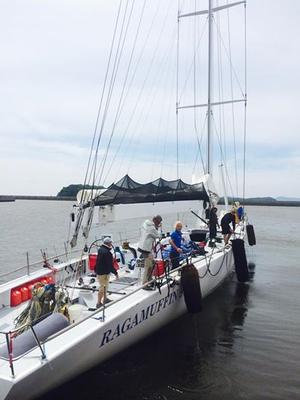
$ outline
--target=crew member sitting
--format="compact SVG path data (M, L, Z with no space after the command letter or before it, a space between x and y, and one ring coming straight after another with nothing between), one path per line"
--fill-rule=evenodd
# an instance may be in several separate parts
M182 231L181 233L182 227L182 223L178 220L175 225L175 230L171 234L169 242L171 246L170 257L172 270L179 267L179 263L180 255L183 251L181 247L182 241Z

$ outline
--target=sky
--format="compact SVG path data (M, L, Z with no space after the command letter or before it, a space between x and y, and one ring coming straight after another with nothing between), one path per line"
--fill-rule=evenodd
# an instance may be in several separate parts
M56 195L62 187L74 183L82 183L84 179L109 52L114 23L119 2L115 0L0 0L1 7L0 20L0 194L13 195ZM248 0L247 5L247 124L246 197L284 196L300 198L300 127L299 111L300 75L299 26L300 4L299 0ZM166 169L169 180L174 169L176 148L171 138L174 133L175 87L172 73L176 76L176 30L170 21L176 20L175 0L147 0L143 17L145 33L141 33L133 59L139 67L123 107L111 145L114 152L121 146L118 154L121 161L116 161L111 170L110 165L114 160L113 152L108 154L106 168L103 173L108 183L123 175L122 168L138 180L158 177ZM192 145L190 136L191 126L183 128L185 117L180 120L180 168L185 179L191 174ZM125 47L126 54L121 69L124 79L131 49ZM120 95L114 94L111 101L115 110L119 102ZM136 7L141 13L145 0L136 0ZM108 116L108 133L114 124L113 116ZM232 25L238 29L238 39L243 39L243 32L238 24ZM151 54L158 42L159 46L155 60ZM144 87L145 99L139 99L140 87ZM239 44L232 32L232 49ZM162 149L163 161L158 161L158 147ZM188 44L181 47L182 54L188 54ZM149 42L147 34L151 30L154 40ZM99 156L105 158L105 151L100 149ZM156 16L158 11L165 17L161 20ZM242 145L237 137L237 146L242 150ZM153 66L158 59L160 68ZM195 1L187 1L187 8ZM203 8L205 3L201 1L199 8ZM167 50L171 50L171 57L167 56ZM104 134L103 143L109 140ZM143 56L139 60L138 49ZM154 131L159 134L154 140ZM240 168L238 178L242 179ZM138 30L138 20L134 26ZM180 60L181 71L184 67ZM145 81L143 75L149 76Z

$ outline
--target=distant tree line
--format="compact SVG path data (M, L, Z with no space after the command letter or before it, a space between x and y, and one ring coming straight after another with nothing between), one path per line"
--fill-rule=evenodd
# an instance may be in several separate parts
M57 195L57 197L69 197L76 198L77 193L81 190L84 189L101 189L104 187L102 186L95 186L93 187L89 185L83 186L85 185L79 184L72 184L66 187L63 187Z
M229 197L228 200L228 204L232 204L237 201L239 201L241 205L253 205L274 206L295 206L299 207L300 205L300 201L299 201L277 200L277 199L270 197L247 198L244 199L240 198L233 198ZM220 198L218 203L220 204L224 204L224 197Z

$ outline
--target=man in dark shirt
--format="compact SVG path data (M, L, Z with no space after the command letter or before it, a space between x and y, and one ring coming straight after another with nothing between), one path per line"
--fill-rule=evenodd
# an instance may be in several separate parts
M98 308L103 304L110 301L106 296L107 290L108 290L109 280L110 273L113 273L118 279L118 273L115 269L113 265L113 257L111 252L112 246L112 239L108 237L103 240L103 243L100 248L98 252L96 264L95 269L100 287L98 293L98 302L96 306Z
M235 228L235 211L233 208L230 212L225 214L221 220L222 233L224 236L224 241L225 245L227 245L232 233L234 232ZM232 228L231 230L230 223L232 224Z
M217 225L219 228L218 218L216 212L217 212L217 208L215 207L213 207L210 212L209 222L210 240L215 239L217 235Z

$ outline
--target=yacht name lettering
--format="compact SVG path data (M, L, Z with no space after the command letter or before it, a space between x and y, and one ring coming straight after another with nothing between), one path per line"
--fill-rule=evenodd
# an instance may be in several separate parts
M110 329L104 332L101 343L99 347L101 347L135 327L162 310L163 309L177 301L178 296L180 296L179 292L174 291L170 293L170 294L150 305L146 308L137 313L132 317L126 318L123 322L118 324L114 330Z

